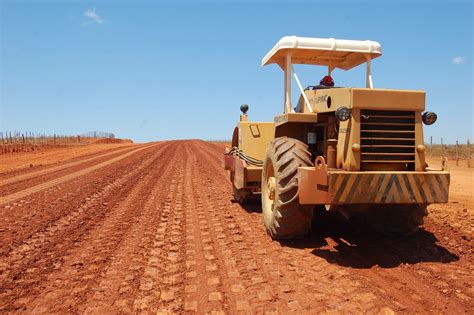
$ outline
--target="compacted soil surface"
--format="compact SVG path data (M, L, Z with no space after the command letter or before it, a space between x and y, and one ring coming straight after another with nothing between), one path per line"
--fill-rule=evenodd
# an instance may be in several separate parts
M3 171L0 175L0 313L186 313L323 313L440 313L451 314L472 313L474 308L473 222L472 169L452 168L451 203L429 206L430 213L423 228L410 237L386 237L373 232L362 222L346 221L336 215L316 217L313 230L306 239L288 242L272 241L265 232L258 198L244 207L233 201L231 184L221 164L223 145L193 140L118 146L51 162L47 165L22 168L5 165L16 161L2 157Z
M32 168L36 169L44 167L48 165L70 160L78 159L88 156L92 156L101 152L111 151L118 148L130 146L132 145L130 140L114 139L96 139L96 141L92 143L85 143L81 145L75 145L54 147L48 146L39 146L37 150L29 152L20 152L0 154L0 174L3 174L26 168ZM108 141L115 141L115 142L108 143ZM105 141L108 145L103 145Z

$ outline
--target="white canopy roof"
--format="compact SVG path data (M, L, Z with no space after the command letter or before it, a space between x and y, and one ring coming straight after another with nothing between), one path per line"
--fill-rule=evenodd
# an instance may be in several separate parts
M288 52L291 52L291 62L294 64L306 64L327 66L331 68L339 68L344 70L348 70L361 64L367 61L367 58L373 59L382 55L381 46L378 42L368 40L364 41L348 40L313 38L291 36L287 36L280 39L278 43L269 51L262 61L262 66L273 63L277 63L283 70L285 66L285 59Z

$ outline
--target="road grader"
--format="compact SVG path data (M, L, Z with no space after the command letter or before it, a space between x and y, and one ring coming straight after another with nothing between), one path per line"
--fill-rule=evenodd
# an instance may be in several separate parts
M418 229L427 213L427 204L448 202L450 176L445 162L438 170L429 168L425 160L425 147L423 137L423 124L430 125L438 119L435 113L425 111L425 91L381 89L372 87L371 60L382 55L381 46L378 42L297 37L289 36L281 38L262 60L262 66L276 64L284 71L284 114L276 115L273 122L253 122L248 120L248 105L241 106L240 120L233 131L231 148L226 148L224 155L224 168L229 171L235 200L243 204L253 195L260 195L265 226L268 234L275 239L289 239L301 237L309 232L315 211L337 211L347 218L363 214L376 219L376 226L386 232L398 234L410 234ZM322 84L303 88L292 64L327 66L327 80L332 81L332 72L336 69L348 70L366 63L366 88L340 87ZM299 90L299 98L296 107L292 103L292 84L293 78Z

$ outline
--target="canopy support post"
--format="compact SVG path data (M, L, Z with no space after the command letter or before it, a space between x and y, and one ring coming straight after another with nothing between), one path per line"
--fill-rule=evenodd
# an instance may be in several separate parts
M370 55L366 55L367 62L366 63L366 88L373 88L373 84L371 72L371 57Z
M332 75L332 71L334 70L334 65L333 67L332 62L329 62L328 71L327 75L330 76Z
M299 89L301 93L306 105L309 112L312 113L313 113L313 109L312 109L309 101L306 95L302 86L296 73L293 68L293 74Z
M285 77L284 84L284 89L285 93L284 98L284 113L289 113L293 112L293 109L291 103L291 87L292 65L291 54L289 51L286 56L284 73Z

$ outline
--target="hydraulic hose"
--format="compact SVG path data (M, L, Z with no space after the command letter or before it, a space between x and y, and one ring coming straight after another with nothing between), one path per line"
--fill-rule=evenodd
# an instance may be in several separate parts
M245 161L247 164L255 166L262 167L263 165L263 161L256 159L247 155L241 150L237 147L232 147L226 155L233 155L238 157Z

